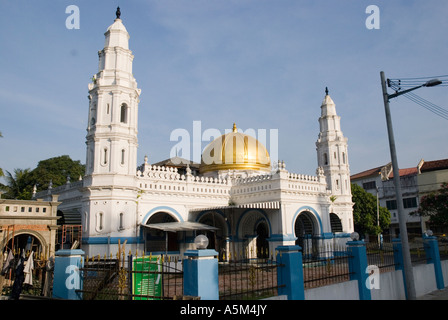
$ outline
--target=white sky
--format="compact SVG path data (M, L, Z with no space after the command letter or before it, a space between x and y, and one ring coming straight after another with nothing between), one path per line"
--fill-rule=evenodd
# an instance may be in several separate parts
M234 121L240 129L277 129L279 137L279 158L285 161L288 171L305 174L315 174L317 163L315 145L319 129L320 106L327 86L341 118L342 130L349 142L349 161L352 174L388 163L390 158L380 81L380 70L390 78L428 77L448 74L447 58L448 54L448 2L444 0L413 1L409 0L379 1L347 0L174 0L92 1L0 1L1 14L0 25L0 132L0 167L11 172L16 168L35 168L40 160L65 154L85 164L85 138L88 112L87 85L98 69L98 51L104 47L104 32L113 22L117 5L121 8L123 22L130 34L130 48L135 56L133 73L142 92L139 107L139 165L147 154L151 163L166 159L176 142L169 141L171 132L179 127L193 133L193 121L201 121L202 131L212 127L219 130L231 129ZM448 158L447 140L448 122L401 96L391 101L391 107L400 168L416 166L420 159L433 160ZM448 108L447 87L421 88L415 93L440 106ZM364 23L369 16L365 11L370 4L376 4L380 10L380 30L368 30ZM77 5L80 11L80 29L66 29L68 5Z

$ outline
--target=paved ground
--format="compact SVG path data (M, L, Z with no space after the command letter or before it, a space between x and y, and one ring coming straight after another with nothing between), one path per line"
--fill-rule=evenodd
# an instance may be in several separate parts
M425 295L418 298L418 300L448 300L448 287L445 288L441 290L434 291L430 293Z

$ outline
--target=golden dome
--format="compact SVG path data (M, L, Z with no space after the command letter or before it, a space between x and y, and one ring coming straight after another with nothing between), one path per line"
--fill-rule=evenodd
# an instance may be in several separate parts
M204 150L201 158L200 173L222 170L257 170L269 172L271 164L269 154L265 146L256 139L254 137L238 132L234 123L232 132L225 134L211 142Z

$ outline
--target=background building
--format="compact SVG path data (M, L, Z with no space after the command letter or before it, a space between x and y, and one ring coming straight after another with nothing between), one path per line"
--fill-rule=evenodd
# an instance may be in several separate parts
M59 218L57 215L57 208L59 204L57 195L53 195L50 201L43 201L42 199L34 200L22 200L0 199L0 246L2 253L5 248L18 252L25 249L35 252L39 256L48 257L53 256L56 249L56 237L58 228L57 221Z
M442 230L438 230L436 226L430 226L427 224L428 218L410 214L418 209L421 197L425 195L440 189L442 183L448 181L448 159L432 161L425 161L422 159L416 167L400 169L400 181L402 192L403 204L407 219L406 224L408 229L408 233L421 235L425 230L432 228L436 232L442 232ZM385 207L391 212L391 224L389 230L384 230L394 236L399 234L398 216L393 177L393 172L391 163L386 165L364 171L351 176L352 183L356 183L368 192L378 197L380 206Z

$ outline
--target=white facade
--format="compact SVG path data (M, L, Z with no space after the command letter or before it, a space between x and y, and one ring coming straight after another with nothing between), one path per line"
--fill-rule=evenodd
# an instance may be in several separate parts
M128 47L129 34L119 18L107 29L104 49L99 52L99 69L89 87L89 120L86 139L86 174L80 187L80 182L49 190L47 194L59 193L60 211L77 209L81 217L83 233L83 248L90 255L117 253L117 244L127 242L127 248L147 252L168 251L172 254L180 253L192 247L195 234L203 230L193 230L166 233L148 226L160 223L180 222L179 227L188 227L181 222L194 222L216 227L216 233L207 232L211 246L219 252L221 259L228 259L229 255L242 254L252 257L263 255L273 255L276 246L299 244L311 250L311 246L324 245L336 241L345 242L353 230L353 222L347 142L340 129L340 118L336 113L335 104L327 93L321 106L320 131L317 143L318 166L315 177L288 172L284 163L280 163L275 170L244 170L237 166L232 170L193 175L188 165L182 172L174 166L154 166L146 162L137 169L137 141L138 107L140 91L132 74L133 55Z

